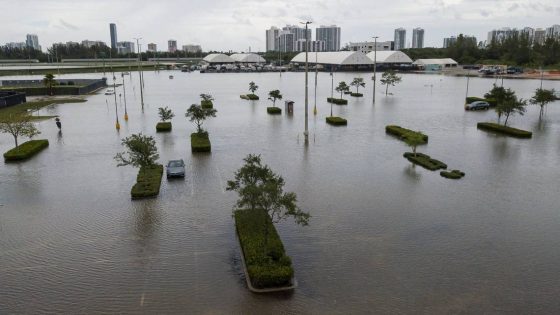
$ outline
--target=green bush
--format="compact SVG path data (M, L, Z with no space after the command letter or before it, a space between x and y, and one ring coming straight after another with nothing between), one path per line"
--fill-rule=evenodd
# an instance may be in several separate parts
M249 100L249 97L246 95L240 95L240 98L245 100Z
M363 94L361 93L351 93L350 95L354 97L363 97Z
M350 91L344 91L344 94L347 95L353 93Z
M490 106L496 106L497 104L496 100L494 99L488 99L477 97L467 97L466 100L466 104L471 104L472 102L479 101L483 101L488 102Z
M213 108L213 102L209 100L208 101L202 100L201 103L201 107L204 108Z
M347 120L343 118L335 116L331 116L333 117L326 117L326 123L330 124L331 125L339 126L343 125L347 125Z
M253 286L259 288L269 288L290 285L293 277L294 272L292 266L291 259L286 255L284 247L280 238L268 214L262 209L254 210L236 210L234 213L236 228L247 269L249 278ZM268 231L268 239L265 243L266 228Z
M156 126L156 132L170 132L172 129L172 123L170 122L158 122Z
M465 173L459 170L453 170L451 171L441 171L440 174L443 177L451 179L459 179L465 176Z
M332 103L338 105L347 105L348 103L349 102L345 99L331 98L330 97L326 99L328 103Z
M403 140L405 139L410 135L418 134L418 132L404 128L394 125L387 125L386 128L386 133L388 133L396 136ZM427 135L423 135L424 144L428 142L428 137Z
M282 111L281 108L277 107L267 107L267 110L268 114L277 115L277 114L281 114Z
M428 155L420 153L416 153L416 156L414 153L410 152L406 152L403 156L413 163L421 166L429 170L436 171L434 170L442 169L446 169L447 165L439 160L433 159Z
M136 184L132 187L131 191L131 195L132 199L136 199L157 196L160 190L161 182L163 171L163 165L157 164L150 167L141 167L137 176L137 180Z
M5 162L15 161L19 161L27 159L35 155L50 145L47 139L42 139L40 140L31 140L21 144L17 147L10 150L3 154Z
M259 96L258 96L254 94L248 94L245 96L247 96L249 100L259 100Z
M208 134L207 132L203 132L201 133L192 133L191 136L191 151L194 152L211 152L211 145Z
M532 138L532 132L505 126L496 123L488 122L480 122L477 124L477 128L482 130L491 131L519 138Z

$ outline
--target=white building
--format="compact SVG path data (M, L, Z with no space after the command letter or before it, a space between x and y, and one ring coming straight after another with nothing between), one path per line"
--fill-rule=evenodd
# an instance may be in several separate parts
M210 54L203 58L203 61L207 63L212 64L216 63L218 64L231 63L235 63L234 59L227 55L218 53L213 53L215 54Z
M274 26L273 26L268 30L266 30L266 51L278 51L278 38L280 31L280 29Z
M168 52L170 52L172 53L177 51L177 41L172 39L168 40Z
M125 54L134 53L135 51L135 44L132 42L127 41L123 41L121 42L117 42L117 50L118 54Z
M38 36L35 34L27 34L26 37L26 46L34 49L35 50L41 50L41 48L39 44Z
M325 26L321 25L320 27L316 28L316 35L315 39L318 41L324 41L326 46L325 49L327 51L339 51L341 44L341 28L335 25Z
M96 41L84 40L80 43L84 46L88 48L90 48L94 46L106 46L105 42L101 41Z
M366 54L375 50L380 51L387 51L394 50L394 42L390 41L382 42L367 41L365 42L350 42L347 46L347 48L351 51L358 51ZM374 49L374 44L376 44L376 49Z
M546 30L545 30L541 28L537 28L534 33L534 34L533 44L540 44L540 45L544 44L546 37Z
M12 49L25 49L27 46L26 42L9 42L8 44L7 42L5 46Z
M326 66L331 70L344 69L369 68L373 65L373 61L365 54L360 52L346 51L340 51L336 52L318 52L314 54L308 55L308 64L315 64ZM291 61L291 63L296 63L300 65L305 64L305 51L295 56Z
M381 65L386 64L386 65L397 64L410 64L413 62L411 58L403 52L399 51L378 51L376 52L371 52L367 54L367 57L376 62L377 65Z
M236 53L238 54L233 54L229 57L235 61L235 62L242 63L266 63L266 61L264 58L257 54L251 53Z
M187 45L184 45L182 46L182 50L188 53L198 53L202 52L202 49L200 45L196 45L191 44Z
M291 52L295 51L295 42L294 35L292 32L283 30L279 32L278 40L278 44L277 46L279 51L282 52Z
M424 46L424 29L420 28L414 28L413 31L412 48L423 48Z
M147 47L147 51L150 52L157 52L157 44L153 43L148 43Z
M546 29L546 37L549 38L556 38L556 39L560 38L560 25L558 25L556 24Z
M399 28L394 30L394 50L398 50L405 49L406 37L406 30L403 28Z
M311 40L307 42L308 50L309 52L313 52L317 51L321 52L322 51L326 51L326 43L323 41L311 41ZM306 47L305 46L306 41L305 39L301 39L297 41L296 40L295 51L297 51L304 52Z
M419 59L413 62L413 65L416 65L421 69L429 71L438 71L450 68L456 68L459 64L454 60L450 58L441 58L439 59Z

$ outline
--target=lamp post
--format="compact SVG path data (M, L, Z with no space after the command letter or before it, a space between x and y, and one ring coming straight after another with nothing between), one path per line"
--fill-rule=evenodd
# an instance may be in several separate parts
M317 101L317 87L318 69L318 61L317 54L318 56L318 51L317 47L314 47L316 53L315 56L315 81L314 100L314 109L313 111L314 115L317 115L317 109L316 105Z
M466 90L465 103L468 96L469 83L470 77L470 68L467 74L467 83Z
M117 77L113 76L113 90L114 98L115 108L116 118L116 122L115 126L117 130L120 130L120 125L118 117L118 110L116 98L116 78Z
M304 135L305 143L307 144L309 140L308 137L308 25L312 23L313 22L307 21L305 22L300 22L301 24L305 24L305 34L306 38L305 45L306 49L305 52L305 128Z
M126 93L124 77L124 73L121 72L121 75L123 87L124 100L125 108L125 113L124 117L125 121L128 121L127 106L126 97Z
M376 47L377 47L376 43L378 36L375 36L373 37L374 41L374 61L373 78L372 76L373 84L373 89L372 104L375 104L376 83Z
M142 112L144 109L143 90L143 86L142 77L140 71L140 65L141 59L139 41L139 40L143 38L133 38L135 39L137 43L138 59L138 71L140 84L141 102Z
M332 118L333 114L333 110L332 112L333 107L334 97L334 77L333 72L330 72L331 80L331 102L330 115Z

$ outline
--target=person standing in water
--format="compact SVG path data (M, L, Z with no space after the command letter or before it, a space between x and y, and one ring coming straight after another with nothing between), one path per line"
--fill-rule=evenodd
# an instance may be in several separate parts
M55 118L56 124L59 130L61 130L61 123L59 118L57 118L59 117Z

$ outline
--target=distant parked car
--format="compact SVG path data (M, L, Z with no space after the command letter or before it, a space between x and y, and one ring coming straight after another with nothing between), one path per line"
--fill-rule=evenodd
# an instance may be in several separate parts
M468 110L484 110L489 109L490 106L488 102L482 101L475 101L473 102L465 105L465 109Z
M167 178L174 177L184 177L185 175L185 165L183 160L182 159L180 160L170 160L167 165L166 168L166 172Z
M107 95L111 95L115 94L114 90L112 89L107 89L104 94Z

